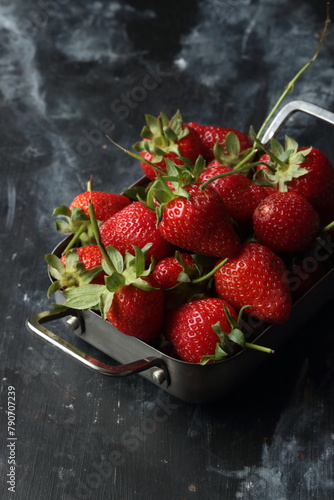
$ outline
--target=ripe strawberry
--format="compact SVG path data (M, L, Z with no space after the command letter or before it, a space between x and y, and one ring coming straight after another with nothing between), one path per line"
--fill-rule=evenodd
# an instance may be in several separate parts
M89 201L92 200L96 217L100 221L104 221L132 202L126 197L127 196L107 192L95 191L86 191L76 196L69 205L70 210L75 207L81 208L87 216L89 216L88 207Z
M107 319L122 332L128 335L137 337L147 342L152 342L158 337L163 323L164 307L164 296L163 291L156 288L156 284L151 275L152 263L146 270L145 266L146 256L146 249L134 248L135 255L127 253L123 257L117 249L110 246L104 249L102 261L102 267L106 274L103 285L87 283L74 283L71 287L64 290L66 299L63 305L81 310L86 310L90 309L99 310L103 319Z
M171 244L164 239L157 227L155 213L145 206L140 202L133 202L105 221L100 227L100 233L102 242L105 247L110 245L117 249L124 256L127 251L133 254L133 245L142 248L149 243L153 244L147 253L147 259L153 257L158 261L172 254L173 248Z
M104 283L104 274L101 264L101 253L97 245L91 245L86 247L74 248L69 251L66 256L64 255L59 259L55 254L48 254L44 257L48 265L49 273L54 279L48 290L47 295L49 296L59 290L67 290L86 285L90 283L100 284Z
M313 206L318 212L324 225L330 222L334 219L334 170L328 158L319 149L313 148L310 150L301 166L309 173L297 178L293 178L288 184L288 190L296 192L306 197ZM306 149L302 148L298 151L302 153Z
M270 170L264 165L258 167L261 171L261 177L265 177L273 186L278 186L280 191L294 191L308 199L308 200L319 214L322 224L329 224L334 218L334 169L326 155L316 148L300 148L297 142L286 136L284 148L276 139L271 139L271 150L273 157L266 154L261 157L261 160L269 164Z
M228 212L233 219L238 222L249 220L252 218L254 210L261 201L269 195L265 187L257 185L244 175L240 173L234 173L234 174L223 177L214 181L210 184L220 195ZM219 161L215 159L207 165L206 169L198 176L198 183L201 184L217 175L234 171L231 167L222 165Z
M97 245L89 245L85 246L76 248L69 251L71 252L77 252L79 261L83 263L87 271L97 266L101 266L102 262L102 256L101 251ZM97 283L103 285L105 273L103 271L90 282L92 283ZM67 255L62 255L60 259L64 266L66 268Z
M161 220L158 227L160 232L165 239L174 245L183 249L191 252L214 257L228 258L236 256L242 247L238 236L235 231L230 217L226 210L222 200L218 193L209 186L202 191L197 184L190 184L183 188L184 196L175 196L170 189L171 197L170 201L163 205Z
M233 318L237 318L236 311L225 301L218 298L207 298L193 301L183 305L176 309L169 312L166 319L166 337L172 344L175 351L181 360L195 363L199 363L204 356L214 355L216 350L217 343L221 341L213 327L219 322L222 330L226 333L230 333L232 327L223 306L225 306Z
M244 151L252 147L252 142L250 138L245 134L239 131L232 128L224 128L216 126L202 125L198 124L194 122L190 122L186 125L197 131L203 143L204 149L202 154L207 162L210 162L215 158L213 150L215 145L217 141L224 147L226 155L228 152L225 147L226 136L230 132L232 132L238 137L240 145L240 152Z
M184 157L189 159L193 164L202 152L203 148L201 139L196 131L183 123L182 117L179 111L170 119L162 112L157 119L150 115L146 115L146 121L147 125L143 128L141 135L143 140L136 143L133 147L144 158L148 161L155 164L161 171L166 171L165 158L172 160L177 164L182 165L184 161L179 157ZM148 178L152 180L156 178L156 170L144 162L140 162L143 171Z
M102 262L102 255L98 245L89 245L77 248L70 250L70 252L77 251L78 260L84 264L86 270L89 270L97 266L101 266ZM100 284L104 284L104 277L106 273L102 272L92 280L91 283ZM66 266L67 258L67 254L63 254L60 259L65 268Z
M307 199L295 192L290 191L288 192L277 192L270 195L261 202L254 211L253 220L255 235L260 242L275 251L280 252L300 252L306 249L314 239L320 229L319 216Z
M164 298L162 290L159 289L150 291L140 289L131 283L130 285L120 287L115 293L110 307L107 313L107 319L120 331L126 334L150 343L156 340L162 328L164 313ZM151 275L143 279L152 286L157 286Z
M180 274L184 272L184 268L176 256L167 257L159 261L155 266L152 272L152 276L160 289L166 290L176 286L181 282L177 280L179 279ZM184 264L184 265L188 266L190 270L195 268L195 262L191 254L183 252L180 256Z
M238 257L230 260L215 273L215 285L218 296L229 303L238 310L245 306L250 306L245 309L245 314L251 315L269 323L282 323L289 318L291 310L291 293L287 282L285 278L286 268L283 262L275 253L259 244L255 243L247 243Z

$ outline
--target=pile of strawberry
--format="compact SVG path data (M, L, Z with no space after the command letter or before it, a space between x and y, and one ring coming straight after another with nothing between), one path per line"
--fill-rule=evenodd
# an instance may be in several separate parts
M286 138L284 146L273 138L269 146L263 145L251 130L248 135L233 129L184 122L179 111L170 120L163 112L157 118L147 114L140 142L136 143L132 155L139 160L146 178L122 195L95 191L90 187L69 204L55 209L57 230L68 236L68 245L60 259L52 253L46 256L53 282L48 291L49 296L61 288L65 296L63 307L97 311L120 331L154 345L170 355L187 362L204 363L220 360L245 347L251 347L242 331L242 324L255 317L261 325L286 322L289 318L294 298L287 276L292 264L301 260L334 218L334 171L327 157L316 148L300 148L294 140Z

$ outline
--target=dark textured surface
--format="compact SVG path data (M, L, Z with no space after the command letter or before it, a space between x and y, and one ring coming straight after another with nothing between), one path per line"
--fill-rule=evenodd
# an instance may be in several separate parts
M180 108L186 120L234 127L246 131L251 124L258 127L286 85L314 52L325 16L325 1L249 0L194 2L187 1L97 2L1 0L0 9L0 249L1 454L1 498L15 500L132 499L188 500L193 499L296 500L330 500L334 494L333 360L334 353L332 303L321 310L289 344L231 396L209 405L193 405L178 401L138 376L118 380L96 375L51 348L25 329L25 319L31 314L51 307L46 295L48 283L43 256L60 240L49 215L56 206L69 203L93 174L95 188L120 192L142 174L138 165L106 141L105 132L128 149L138 138L145 113L173 112ZM303 98L334 111L334 36L332 28L318 59L297 84L291 98ZM334 160L333 131L311 121L294 119L288 130L307 144L320 145ZM16 387L16 494L8 492L7 402L8 386Z

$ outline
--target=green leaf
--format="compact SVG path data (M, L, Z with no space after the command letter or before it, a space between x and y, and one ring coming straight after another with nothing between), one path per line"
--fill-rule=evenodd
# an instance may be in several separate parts
M95 308L98 306L102 293L106 290L106 286L102 285L87 284L76 288L68 289L64 290L64 293L67 298L63 305L67 307L70 307L75 309L84 310Z
M71 218L71 211L69 207L63 205L63 206L58 207L52 212L52 216L63 216L69 218Z
M114 265L115 269L118 273L122 273L124 269L124 260L122 254L115 248L110 245L111 246L106 247L106 250L110 258L113 265ZM111 272L113 271L112 269Z
M270 142L271 147L273 154L279 158L282 157L280 156L284 153L284 149L283 147L277 139L273 138L272 138Z
M56 255L52 254L45 254L45 259L49 267L50 274L56 279L60 279L61 274L63 273L65 269L64 266L61 261Z
M55 221L54 222L55 226L57 231L65 235L72 234L73 232L73 230L68 222L60 219Z
M234 328L228 336L228 340L233 342L244 348L245 344L245 338L243 333L240 329L236 328Z
M77 249L73 248L69 250L66 256L66 268L67 270L72 269L77 265L79 261Z
M134 285L135 287L148 292L158 290L152 286L146 281L138 277L132 283L133 287Z
M134 186L134 187L126 189L123 194L129 198L133 200L145 201L147 197L147 188L143 186Z
M145 269L145 254L141 249L134 245L133 246L135 253L135 259L134 263L135 267L135 273L136 277L137 277L141 276Z
M106 277L105 280L106 288L107 288L109 292L114 292L118 290L120 288L125 285L125 277L121 274L115 271L111 274L111 275Z
M47 297L49 297L55 293L57 291L61 289L61 285L59 281L57 280L58 281L54 281L49 287L47 291Z
M182 283L189 282L191 281L189 276L186 272L182 271L182 273L181 271L177 278L177 281L182 282Z
M81 208L75 207L73 207L71 213L71 218L73 221L86 222L90 221L90 219Z
M293 139L289 137L286 134L285 139L285 150L292 150L290 151L295 152L297 151L299 146L297 142Z
M99 309L101 313L103 319L105 320L107 317L108 312L112 304L114 297L114 292L110 292L106 290L101 294L99 304Z
M178 136L170 127L166 127L165 129L164 127L164 132L166 136L170 142L176 142L178 140Z
M240 153L240 143L239 139L235 133L231 131L226 134L225 141L226 148L228 152L229 155L233 157L238 157Z
M146 123L149 129L153 135L160 135L161 131L160 125L159 123L159 119L149 114L146 114L145 117Z

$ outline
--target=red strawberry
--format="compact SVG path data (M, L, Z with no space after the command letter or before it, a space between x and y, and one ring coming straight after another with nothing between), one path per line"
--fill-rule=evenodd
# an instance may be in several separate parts
M285 148L275 139L271 139L271 148L273 155L269 158L268 154L262 156L261 159L270 166L270 170L264 165L257 167L263 171L261 177L265 176L269 181L271 185L278 186L280 191L294 191L308 199L308 200L320 215L321 222L325 225L334 220L334 170L329 160L324 153L315 148L299 148L298 143L287 136L285 142Z
M213 161L214 157L213 149L217 141L224 147L227 134L230 132L232 132L238 137L240 145L240 152L244 151L253 146L252 142L250 138L245 134L239 131L232 128L224 128L216 126L202 125L198 124L194 122L189 122L187 125L197 131L203 143L204 148L203 155L207 162ZM224 153L229 153L226 149Z
M282 323L289 318L291 310L291 293L285 276L286 270L284 263L275 253L268 249L264 249L262 245L255 243L247 243L239 256L229 261L215 273L215 286L219 297L227 301L238 310L245 306L250 306L245 309L245 314L251 315L270 323Z
M128 335L133 336L147 342L152 342L156 340L162 328L164 313L164 299L162 290L155 290L149 291L140 289L131 284L120 288L114 294L111 306L107 313L107 319L120 331ZM142 278L152 286L155 287L156 285L152 277Z
M221 198L217 192L209 186L202 191L197 184L191 184L184 187L185 196L188 192L188 197L184 196L177 196L171 199L163 208L161 221L158 226L159 230L163 237L174 245L188 251L204 255L225 258L235 257L239 252L241 247L239 238L235 231L231 220L228 214Z
M326 155L316 148L312 148L301 165L308 173L297 178L293 178L288 184L288 190L297 192L307 198L309 201L318 212L324 224L331 222L334 218L334 169ZM299 152L305 151L305 148L301 148Z
M219 193L223 200L226 208L231 217L238 222L249 220L252 218L254 210L261 201L269 195L265 188L254 183L244 175L240 173L235 173L211 182L211 186ZM216 159L209 163L206 169L202 172L198 178L198 183L201 184L217 175L234 171L231 167L221 165L221 163Z
M319 221L319 216L307 199L295 192L290 191L288 192L277 192L269 196L258 205L254 212L253 219L255 235L260 242L275 251L280 252L300 252L306 249L313 240L319 231L320 226Z
M196 131L183 123L181 115L179 111L170 119L162 112L157 119L150 115L146 115L146 124L141 134L143 140L136 143L133 147L144 158L150 162L155 164L161 170L166 171L165 159L173 160L177 164L182 165L183 161L180 157L188 158L194 164L198 156L202 153L203 147L201 139ZM141 161L141 166L146 176L152 180L156 178L156 170L152 167Z
M232 317L236 319L237 315L234 309L226 302L218 298L207 298L194 301L183 305L169 313L166 320L166 337L172 344L179 358L188 362L199 363L203 356L215 355L216 345L220 342L219 336L212 327L219 322L222 329L225 333L231 332L232 327L224 309L224 305L228 310Z
M88 246L79 247L71 250L69 252L76 251L78 256L78 260L84 264L86 270L89 270L97 266L101 266L102 260L102 255L98 245L86 245ZM100 284L104 284L104 277L106 273L102 272L92 280L91 283ZM66 266L67 256L63 255L60 259L64 266Z
M104 274L101 264L101 253L97 245L90 245L85 247L73 248L59 259L55 254L47 254L45 258L48 264L49 273L54 279L47 292L48 297L59 290L67 290L75 288L80 288L85 285L92 284L99 285L104 283Z
M178 279L180 275L184 270L184 269L179 261L176 256L171 256L161 260L155 265L152 275L160 289L166 290L170 288L174 287L180 283ZM181 253L180 256L185 265L191 268L196 266L193 258L191 254L187 253Z
M92 201L96 217L100 221L104 221L131 203L127 197L123 195L98 191L88 191L79 194L74 198L69 207L71 209L75 207L82 209L87 216L89 216L88 207L90 199Z
M100 227L100 233L102 242L105 247L110 245L116 248L124 256L126 251L133 254L133 245L142 248L149 243L153 244L147 253L147 259L153 257L158 261L172 254L173 248L171 244L164 239L157 227L155 213L149 209L140 202L133 202L105 221Z

